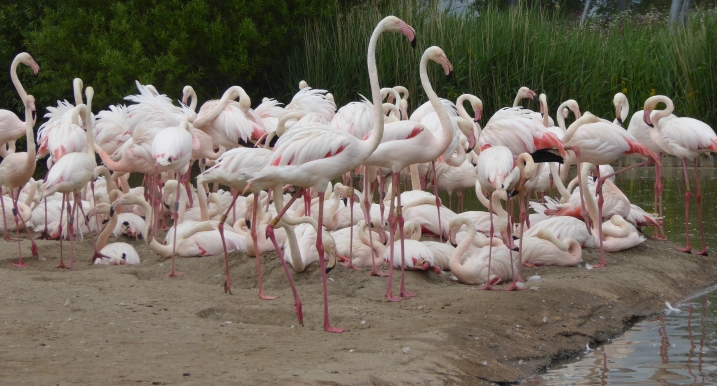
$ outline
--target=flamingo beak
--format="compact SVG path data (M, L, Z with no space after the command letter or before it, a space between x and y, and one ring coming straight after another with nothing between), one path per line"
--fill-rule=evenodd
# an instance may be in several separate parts
M647 109L644 110L643 120L648 126L652 128L654 125L651 121L651 111L653 110Z

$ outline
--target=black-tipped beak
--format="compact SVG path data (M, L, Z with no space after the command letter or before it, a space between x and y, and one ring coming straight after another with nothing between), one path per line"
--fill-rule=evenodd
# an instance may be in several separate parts
M85 216L85 219L86 223L89 223L89 217L87 216ZM14 212L13 214L15 214Z
M248 229L251 230L251 220L246 220L246 224Z
M507 193L508 198L509 197L513 197L517 195L518 193L517 189L512 191Z
M110 217L114 216L115 212L114 207L110 207Z
M519 252L519 247L516 246L516 247L512 249L513 251L518 252Z
M512 235L513 240L517 240L520 238L518 237L513 235L513 237Z
M467 149L467 153L469 153L474 150L474 147L471 147Z
M451 244L455 249L458 245L457 244L452 242Z
M545 118L544 117L545 114L541 112L541 117Z
M533 101L537 104L540 104L540 101L538 95L536 95L533 97Z
M330 266L332 267L328 267L325 269L325 273L327 274L331 272L333 270L334 266Z
M652 128L654 128L654 124L650 123L647 125Z
M474 120L475 123L479 123L479 120L475 119Z
M241 138L239 138L238 141L238 145L241 146L250 148L254 148L255 146L254 144L245 140Z
M416 47L417 40L417 36L414 36L413 40L411 41L411 45L414 50Z
M345 206L349 205L348 204L348 198L343 198L344 207Z
M276 135L274 136L273 136L269 143L270 148L271 147L274 147L276 143L280 137Z
M446 77L447 81L451 81L454 77L454 71L450 71L447 75Z
M102 223L103 225L108 223L110 221L107 219L103 220Z
M624 124L623 123L623 120L619 117L618 116L617 120L620 125Z

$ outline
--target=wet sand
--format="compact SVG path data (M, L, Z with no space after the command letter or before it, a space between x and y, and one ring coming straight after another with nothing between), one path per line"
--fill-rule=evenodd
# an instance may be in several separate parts
M397 303L385 302L386 278L369 277L366 271L352 271L338 265L329 275L331 323L351 331L338 335L323 332L321 275L315 263L302 273L293 273L303 305L305 327L297 324L291 292L276 253L262 255L266 293L281 296L272 302L257 298L255 261L242 253L231 254L233 295L223 294L224 262L222 256L178 259L178 269L187 273L179 278L168 279L169 263L156 257L140 242L133 242L144 262L137 266L91 266L92 245L88 238L77 246L76 272L55 269L59 254L59 241L39 241L40 261L28 258L29 267L20 269L10 265L17 260L17 244L0 241L0 305L3 321L0 325L0 375L3 385L28 384L178 385L237 384L485 384L522 380L556 361L568 359L585 350L586 343L599 343L621 334L632 322L665 309L665 300L673 303L715 282L717 267L714 257L693 256L674 251L674 243L650 241L631 250L608 255L608 267L601 269L546 267L524 269L525 276L540 275L540 280L529 282L523 292L485 292L450 280L450 273L408 272L407 289L419 292L419 296ZM584 261L598 263L598 252L584 252ZM23 251L29 256L29 243L24 241Z

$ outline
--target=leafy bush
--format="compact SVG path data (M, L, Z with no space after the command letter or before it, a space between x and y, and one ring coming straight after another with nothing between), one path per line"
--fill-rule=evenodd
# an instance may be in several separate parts
M73 78L79 77L96 90L94 111L120 101L123 96L136 93L134 80L155 85L162 92L179 98L183 86L190 83L197 91L200 101L217 98L231 85L241 85L254 97L268 93L267 84L273 75L271 69L278 61L286 60L286 52L297 42L306 17L321 19L335 12L338 1L306 0L229 0L225 1L215 0L124 0L108 2L70 0L60 2L36 1L31 4L0 4L0 53L8 67L15 53L25 50L31 53L41 68L39 79L28 75L29 71L22 70L22 79L29 93L35 96L40 110L59 99L72 98L71 83ZM2 107L20 109L21 104L8 78L5 74L0 102Z

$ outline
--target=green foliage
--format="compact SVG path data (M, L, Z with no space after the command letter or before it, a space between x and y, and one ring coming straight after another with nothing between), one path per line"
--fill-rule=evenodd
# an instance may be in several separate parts
M292 91L300 79L306 79L311 86L330 89L339 105L358 99L357 92L366 95L370 92L365 57L368 40L374 26L386 14L395 14L417 29L418 43L415 51L399 36L383 37L376 49L381 86L405 85L412 92L410 102L413 108L427 99L420 89L418 70L420 55L430 45L441 46L455 66L456 78L449 83L440 76L440 66L430 66L429 71L434 87L441 96L454 100L465 91L479 96L484 102L484 116L489 117L500 107L511 105L518 87L528 86L539 92L546 92L553 113L562 101L572 98L577 100L581 108L612 120L614 115L612 100L616 92L625 92L630 100L632 112L640 108L646 98L656 93L670 96L676 104L676 115L701 118L717 129L717 100L710 97L717 85L717 14L714 10L694 12L687 26L672 33L662 16L631 15L623 13L609 21L592 22L581 29L575 17L543 7L513 7L502 11L491 5L477 12L449 13L440 11L435 1L415 0L399 3L378 1L337 13L336 18L310 24L304 34L304 46L298 46L288 61L283 76L283 86Z
M30 52L41 67L39 78L28 75L29 71L23 69L21 77L29 93L34 95L41 113L44 106L54 105L56 100L70 98L72 78L79 77L96 90L95 110L120 102L125 95L136 93L134 79L151 84L170 96L179 97L185 84L194 86L200 100L218 97L230 85L242 85L254 97L268 93L267 84L273 75L271 69L277 61L285 60L285 52L297 44L306 17L320 19L334 13L339 2L316 0L194 0L190 1L168 0L120 0L109 2L82 0L69 0L60 2L40 1L16 4L0 3L0 54L8 66L15 54L23 50ZM0 96L1 107L19 110L20 102L6 74Z

